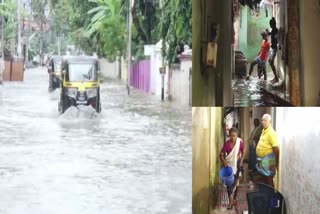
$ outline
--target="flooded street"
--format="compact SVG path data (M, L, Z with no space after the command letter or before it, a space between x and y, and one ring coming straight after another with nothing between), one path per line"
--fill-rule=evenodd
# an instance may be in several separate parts
M80 113L75 109L71 109L64 114L60 116L58 112L59 91L55 91L52 95L48 91L48 75L45 68L28 69L25 73L24 82L5 82L0 88L0 190L1 194L0 207L0 213L37 213L54 214L58 213L79 214L85 213L132 214L191 213L191 190L192 186L191 147L191 108L182 108L168 102L161 102L159 97L144 95L137 91L133 90L129 98L124 84L114 80L106 80L101 87L102 113L94 118L90 109L84 109Z

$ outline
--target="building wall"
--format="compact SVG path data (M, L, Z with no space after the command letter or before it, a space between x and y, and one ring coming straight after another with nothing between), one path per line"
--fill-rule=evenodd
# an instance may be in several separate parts
M261 13L259 17L252 16L250 13L250 9L246 6L242 8L241 17L240 40L239 38L240 44L240 50L245 54L249 61L249 62L253 61L259 52L261 47L262 38L261 36L261 32L266 29L270 29L269 22L269 21L272 17L272 8L268 6L268 17L266 17L265 11L261 9Z
M320 208L318 204L320 200L320 164L319 166L320 158L319 154L320 152L319 142L320 134L320 108L312 108L276 108L276 124L278 137L281 144L280 148L281 152L281 186L280 191L285 197L287 206L288 214L313 213L320 213Z
M160 67L162 67L162 61L161 50L161 46L159 46L158 44L154 46L152 51L151 52L151 57L150 55L151 63L151 81L150 86L151 94L159 96L161 96L162 77L159 71ZM165 98L168 94L168 75L169 71L168 67L166 67L166 71L164 84L164 88Z
M117 62L109 62L105 59L104 58L100 59L100 68L101 74L105 77L110 78L114 78L112 79L118 78L118 74L119 75Z
M247 43L248 39L248 7L242 7L242 9L240 15L240 21L239 19L240 24L239 27L241 27L237 30L239 30L239 39L238 37L239 43L239 50L240 50L248 57L247 53L248 53L247 49L248 45Z
M172 70L172 72L170 82L171 99L176 102L183 106L189 106L189 102L190 96L189 97L190 83L190 68L192 67L192 63L191 58L184 58L186 59L181 59L180 65L180 69L176 69Z
M201 6L202 1L196 0L192 0L192 42L193 46L192 48L193 76L192 86L193 90L192 97L192 106L209 106L215 104L214 99L215 94L214 89L212 85L208 86L205 85L201 75L201 34L202 17L201 14L203 14ZM212 90L207 89L210 87Z
M193 128L193 152L192 157L193 163L192 167L193 173L193 182L192 186L193 194L193 214L208 214L210 210L214 209L216 197L215 197L220 187L220 182L219 173L221 166L219 155L221 149L224 142L223 135L223 108L194 107L192 110Z
M122 56L121 59L121 80L123 81L127 81L127 72L128 68L126 67L128 67L126 59L125 60Z
M231 10L231 1L222 1L202 0L204 1L193 0L192 5L192 42L193 46L192 48L193 52L192 57L193 64L192 99L193 106L226 106L231 105L232 98L231 95L231 61L232 57L231 44ZM217 57L217 64L215 69L206 69L205 62L206 49L208 40L208 32L212 23L219 24L219 31Z
M210 193L210 159L209 155L210 141L210 108L204 107L193 107L192 110L192 174L192 206L193 214L208 214L210 201L209 197Z
M301 44L301 49L302 61L301 63L303 72L302 85L303 89L304 105L307 106L315 106L319 97L320 90L319 79L320 81L319 62L319 56L320 44L317 42L320 37L320 28L316 26L318 26L320 22L320 9L317 5L319 4L317 0L312 0L306 1L300 0L300 31L302 43Z
M218 198L215 197L219 194L217 194L220 189L221 185L221 180L219 176L219 172L222 166L219 156L224 143L224 136L223 131L224 133L223 118L223 108L218 107L214 107L210 109L211 125L210 130L211 128L210 137L210 188L211 192L210 199L210 210L214 209L215 207L215 203L217 202Z

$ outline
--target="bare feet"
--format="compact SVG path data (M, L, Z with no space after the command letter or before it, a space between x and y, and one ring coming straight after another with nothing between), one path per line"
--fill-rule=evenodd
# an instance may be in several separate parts
M232 199L229 203L227 207L228 210L232 209L234 205L235 206L237 203L238 202L234 199Z

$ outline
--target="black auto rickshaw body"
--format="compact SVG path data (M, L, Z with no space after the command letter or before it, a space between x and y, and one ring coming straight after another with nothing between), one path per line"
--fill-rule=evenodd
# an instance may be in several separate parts
M48 67L49 79L49 91L51 92L58 88L60 88L61 82L62 61L62 57L58 56L53 56L52 58L51 56Z
M101 111L100 92L99 64L99 62L97 58L81 56L69 56L64 58L63 62L62 71L62 77L61 94L59 104L59 109L60 113L64 113L66 109L72 106L87 105L87 106L91 105L98 113Z

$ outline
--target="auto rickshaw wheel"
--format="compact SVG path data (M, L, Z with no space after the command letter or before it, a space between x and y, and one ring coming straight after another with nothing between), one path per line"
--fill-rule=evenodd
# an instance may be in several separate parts
M62 115L66 110L68 107L67 105L66 107L66 98L63 94L60 100L59 111L61 110Z
M68 109L66 98L67 97L63 96L63 103L62 107L63 113Z

